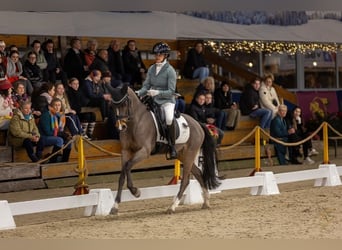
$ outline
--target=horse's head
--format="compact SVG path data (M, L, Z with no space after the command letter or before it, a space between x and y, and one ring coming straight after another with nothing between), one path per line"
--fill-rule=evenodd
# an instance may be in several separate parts
M128 92L129 92L129 89L127 84L125 84L121 87L115 88L111 91L112 100L111 101L111 107L116 116L117 122L116 121L116 126L120 131L122 130L123 131L127 129L127 122L129 121L131 112L130 104L130 100ZM131 92L134 94L133 90Z

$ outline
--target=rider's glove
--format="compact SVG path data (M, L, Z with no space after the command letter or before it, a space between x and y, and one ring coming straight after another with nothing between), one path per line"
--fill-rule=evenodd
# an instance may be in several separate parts
M147 95L153 97L159 94L161 92L158 90L151 89L147 91Z

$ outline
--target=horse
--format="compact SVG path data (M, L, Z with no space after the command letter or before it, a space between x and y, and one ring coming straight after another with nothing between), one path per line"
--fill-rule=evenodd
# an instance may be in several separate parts
M131 169L139 162L148 158L155 147L157 138L157 132L152 114L141 100L130 87L125 84L120 88L116 88L112 91L111 112L115 112L117 119L116 125L120 132L121 154L122 165L118 183L118 188L114 203L110 213L116 215L118 213L123 187L127 177L127 187L133 196L140 197L140 190L134 186L131 174ZM171 205L167 210L169 214L174 213L181 200L185 190L189 183L191 172L198 181L201 187L203 199L202 209L210 208L209 199L209 190L217 188L220 184L216 175L215 142L205 125L198 122L189 115L182 114L188 125L190 133L188 139L185 143L175 145L177 153L177 159L181 161L183 165L182 177L179 190ZM195 163L201 150L203 161L202 170L198 167L199 163Z

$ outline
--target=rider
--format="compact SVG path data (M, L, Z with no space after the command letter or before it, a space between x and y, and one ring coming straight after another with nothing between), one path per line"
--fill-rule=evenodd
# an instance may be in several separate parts
M154 102L160 106L163 110L165 114L165 119L167 127L166 134L169 146L170 159L177 159L177 153L175 149L175 138L176 134L174 120L174 114L176 99L175 101L176 79L176 73L173 67L169 63L167 59L170 53L170 48L167 43L161 42L157 42L153 47L152 52L155 56L155 63L148 70L146 79L143 83L142 88L136 92L138 96L143 96L147 95L152 97Z

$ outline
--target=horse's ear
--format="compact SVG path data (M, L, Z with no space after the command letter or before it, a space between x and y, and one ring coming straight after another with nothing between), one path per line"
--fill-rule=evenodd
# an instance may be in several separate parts
M124 96L127 92L128 90L128 84L123 84L122 89L121 87L121 92Z

